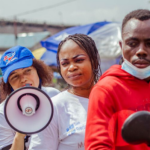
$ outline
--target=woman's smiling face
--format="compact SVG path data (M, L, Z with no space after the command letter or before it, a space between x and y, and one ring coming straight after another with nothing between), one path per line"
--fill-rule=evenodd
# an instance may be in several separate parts
M59 53L60 68L61 74L66 82L70 85L74 87L79 87L86 88L91 86L91 83L93 83L93 76L91 64L90 59L87 53L77 44L73 41L72 40L68 40L63 44Z
M15 90L26 85L27 84L31 85L29 86L38 87L39 85L39 77L36 70L33 66L30 66L30 67L18 69L13 71L9 76L8 81L12 88Z

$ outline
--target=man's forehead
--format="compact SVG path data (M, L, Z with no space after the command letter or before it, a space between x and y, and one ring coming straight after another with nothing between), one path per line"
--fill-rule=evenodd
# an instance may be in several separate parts
M150 19L142 21L134 18L133 18L129 20L125 25L122 31L122 36L126 35L127 34L133 33L134 31L135 34L139 32L142 33L143 31L144 35L146 33L150 35L150 32L146 32L150 30Z
M138 21L134 19L130 19L125 25L123 29L123 33L128 32L128 30L133 29L135 29L137 25Z

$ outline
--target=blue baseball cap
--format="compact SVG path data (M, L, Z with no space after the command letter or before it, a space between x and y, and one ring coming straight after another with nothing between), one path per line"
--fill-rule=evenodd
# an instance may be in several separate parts
M17 46L13 47L7 50L2 56L0 60L0 67L2 71L3 77L4 82L7 83L8 78L11 72L17 69L29 67L32 65L34 56L33 55L31 51L25 47L21 46Z

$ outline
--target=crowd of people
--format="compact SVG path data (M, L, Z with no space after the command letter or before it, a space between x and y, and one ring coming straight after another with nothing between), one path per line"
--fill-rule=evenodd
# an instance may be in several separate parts
M123 124L128 117L135 112L143 110L150 111L150 96L149 92L150 88L150 17L150 11L145 9L139 9L131 12L124 17L122 24L122 41L120 41L120 45L122 52L122 59L121 64L114 65L101 75L100 62L100 57L94 41L91 37L83 34L78 34L70 35L60 42L57 53L57 63L59 73L68 85L67 89L60 91L49 86L52 80L52 73L49 67L40 60L36 60L28 48L20 46L12 47L3 54L0 60L0 66L3 76L0 85L0 92L2 96L2 100L0 106L0 149L3 150L59 150L104 150L150 150L149 146L147 144L143 143L137 145L128 143L122 138L121 131ZM25 145L25 140L28 135L13 130L9 125L4 115L4 108L7 97L14 91L26 85L27 84L40 89L46 93L51 98L54 110L52 119L49 125L43 130L35 134L32 134L28 140L28 144Z

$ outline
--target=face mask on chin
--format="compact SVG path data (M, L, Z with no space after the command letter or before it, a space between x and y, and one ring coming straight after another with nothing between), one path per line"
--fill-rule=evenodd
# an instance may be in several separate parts
M124 62L122 64L122 68L121 66L122 69L135 77L139 78L140 79L145 79L149 77L150 77L150 66L149 66L145 68L141 68L141 69L136 67L130 63L130 62L125 59L124 58Z

